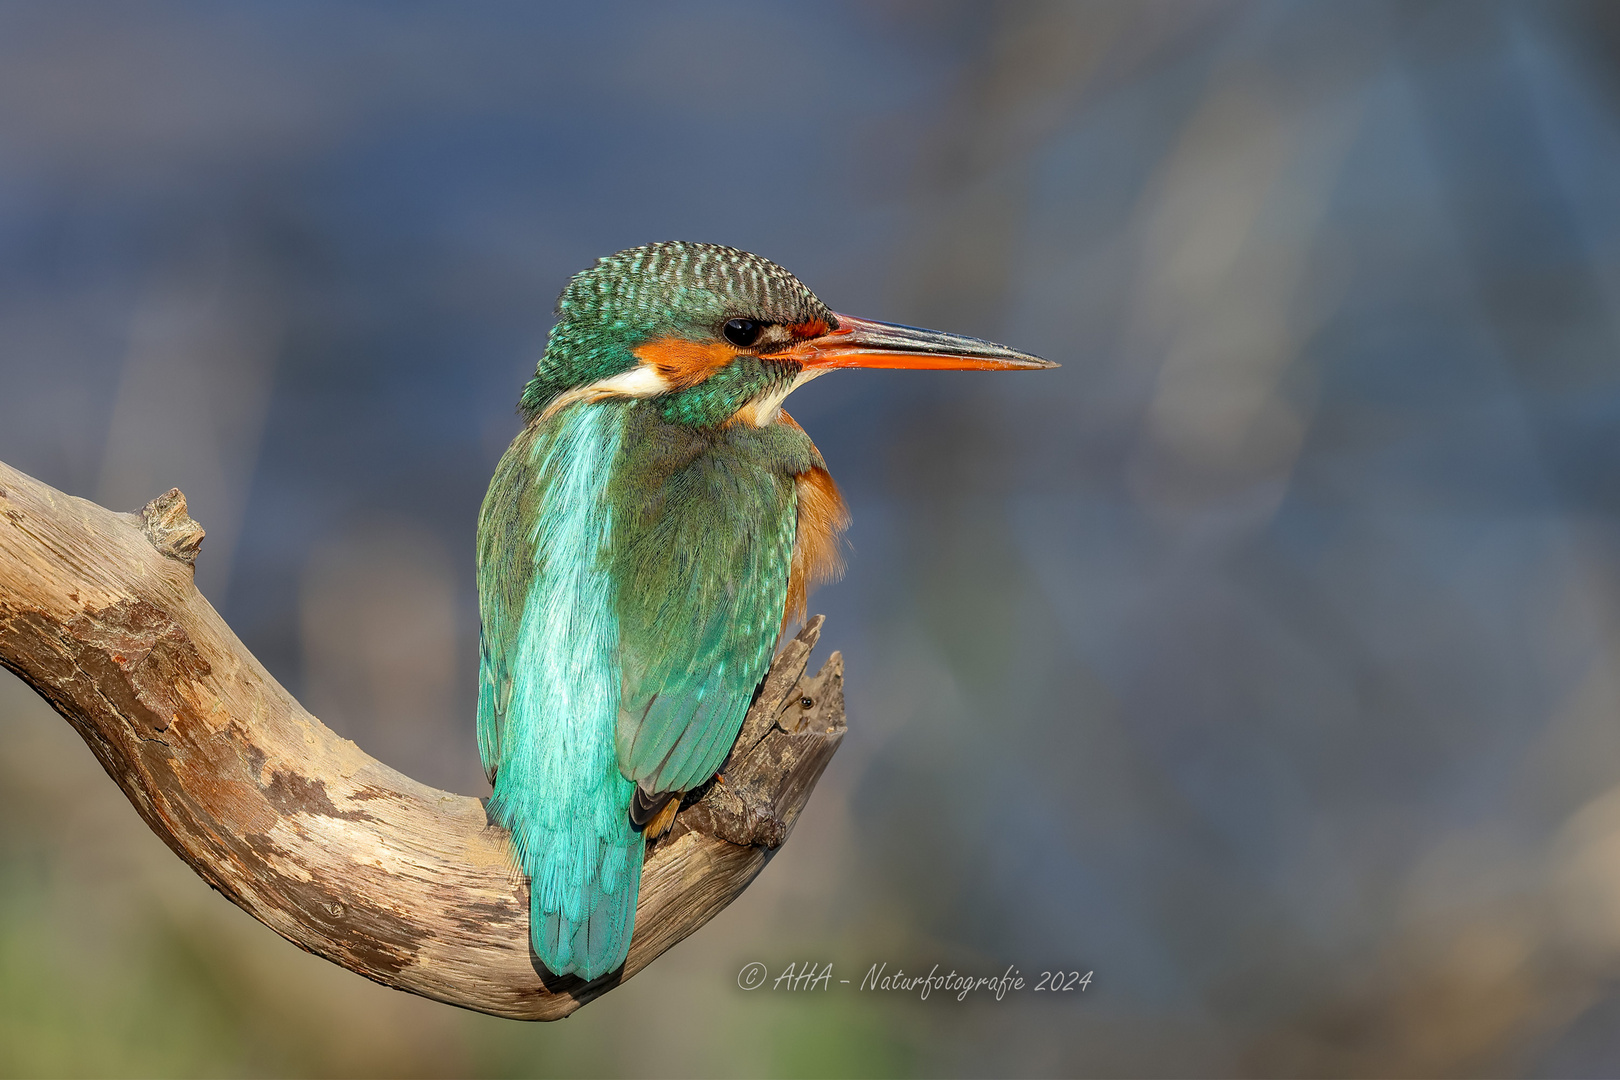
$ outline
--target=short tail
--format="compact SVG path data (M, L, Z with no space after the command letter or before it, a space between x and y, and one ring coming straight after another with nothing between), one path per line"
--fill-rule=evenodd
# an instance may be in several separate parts
M590 981L623 965L632 937L645 844L641 833L631 830L626 819L621 835L605 841L587 824L549 835L531 855L531 940L534 951L548 969L559 975L572 973Z

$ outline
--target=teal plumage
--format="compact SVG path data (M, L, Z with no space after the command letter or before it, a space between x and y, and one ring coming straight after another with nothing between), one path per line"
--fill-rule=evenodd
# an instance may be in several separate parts
M725 761L787 617L802 608L807 587L837 572L837 536L847 521L835 487L809 437L779 409L790 390L833 366L1028 367L1046 363L985 342L836 316L790 273L756 255L713 245L670 243L622 251L573 278L563 293L548 347L521 399L527 423L501 460L480 513L477 550L481 629L478 735L481 757L494 785L489 816L511 832L514 857L531 884L531 944L548 970L596 979L623 964L632 934L646 836L635 822L668 823L655 809L706 782Z
M527 429L502 459L481 517L479 587L484 614L479 717L480 753L496 780L490 815L512 830L518 862L530 879L534 949L550 970L593 978L619 966L628 947L644 845L628 814L637 781L653 792L689 790L713 776L734 741L753 691L765 672L781 624L796 524L795 475L820 462L807 438L792 429L731 428L707 434L664 422L649 403L578 403Z
M536 951L553 971L600 975L622 959L635 909L642 841L629 828L628 813L633 787L619 772L612 743L617 714L619 637L611 582L599 556L612 538L612 510L602 495L621 430L609 406L585 406L561 415L554 426L524 433L504 458L481 521L479 590L485 608L479 725L484 764L497 776L490 814L511 829L518 863L531 878L531 935ZM491 542L494 537L520 538L518 543ZM495 532L494 521L510 531Z

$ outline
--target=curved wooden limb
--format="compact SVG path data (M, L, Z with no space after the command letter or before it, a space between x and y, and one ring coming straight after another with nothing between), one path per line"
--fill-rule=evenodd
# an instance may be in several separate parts
M192 564L203 536L177 490L156 499L139 514L120 514L59 492L0 463L0 663L19 675L75 727L151 828L208 883L289 941L382 984L460 1006L514 1019L558 1019L631 976L710 919L744 890L785 837L844 733L841 658L835 653L814 677L803 672L822 623L817 616L778 656L722 776L650 850L644 867L636 929L625 968L590 983L545 972L529 949L527 885L510 867L505 831L489 824L480 800L427 787L375 760L305 711L248 652L192 583Z

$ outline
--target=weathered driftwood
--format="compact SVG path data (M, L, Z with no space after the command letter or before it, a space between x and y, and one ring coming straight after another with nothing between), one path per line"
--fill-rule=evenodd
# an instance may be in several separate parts
M135 514L119 514L55 490L0 463L0 663L19 675L75 727L154 832L216 889L292 943L388 986L487 1013L519 1019L558 1019L634 974L713 917L744 890L784 839L844 733L841 658L835 653L814 677L803 673L822 621L817 616L778 656L719 781L679 815L672 833L652 846L644 867L634 940L623 970L589 983L544 972L528 946L527 886L511 868L504 831L489 824L481 801L424 786L370 757L305 711L248 652L192 583L192 564L204 535L175 489Z

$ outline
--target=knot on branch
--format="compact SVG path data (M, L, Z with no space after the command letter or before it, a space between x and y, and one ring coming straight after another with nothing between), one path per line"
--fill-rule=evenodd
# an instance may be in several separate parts
M190 565L194 563L205 535L204 529L189 516L185 495L177 488L172 488L144 506L140 512L146 537L160 553Z
M678 838L684 830L704 832L736 845L772 851L783 844L818 778L845 734L842 654L835 652L814 676L806 671L809 656L819 640L824 617L817 615L781 650L765 680L724 766L698 802L681 812L669 838Z

